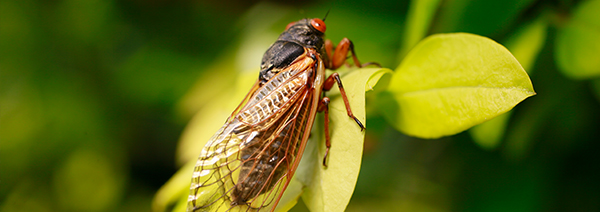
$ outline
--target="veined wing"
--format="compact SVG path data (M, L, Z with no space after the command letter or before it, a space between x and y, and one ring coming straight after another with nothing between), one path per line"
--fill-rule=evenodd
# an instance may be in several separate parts
M291 178L298 164L311 128L320 94L320 84L316 87L314 83L323 83L319 76L324 74L324 69L321 61L316 57L310 57L309 53L314 55L314 51L307 49L304 54L300 56L290 65L276 73L271 79L260 86L256 84L251 93L238 108L221 129L214 135L203 149L194 170L188 203L188 211L272 211L281 197Z

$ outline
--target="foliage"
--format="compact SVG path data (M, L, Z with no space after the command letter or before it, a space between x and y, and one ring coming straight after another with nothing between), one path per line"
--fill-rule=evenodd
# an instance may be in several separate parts
M424 40L413 48L398 68L390 83L389 92L381 96L382 100L379 106L393 126L407 134L427 138L437 138L443 136L455 134L494 117L509 110L520 101L534 94L532 85L526 73L510 52L500 45L486 38L469 34L456 34L434 35Z
M383 75L392 75L390 80L385 79L382 87L389 85L386 90L376 97L375 103L391 125L408 134L426 138L433 138L455 134L510 110L517 103L534 94L532 85L526 73L509 51L495 42L483 37L462 33L432 36L422 41L410 51L395 73L385 69L377 68L352 70L342 76L355 115L362 121L365 117L364 93L374 87ZM344 211L354 190L360 167L364 133L359 130L355 123L348 118L338 92L335 90L327 95L333 100L330 105L331 137L332 146L327 169L322 166L320 160L325 154L323 128L320 120L316 123L301 163L277 210L286 211L296 204L297 199L301 196L307 207L312 211ZM234 88L223 93L227 98L219 98L204 105L190 124L183 136L182 145L183 155L190 156L187 152L200 150L210 138L220 124L219 120L224 120L244 96L244 90ZM181 191L186 184L180 171L158 194L155 204L155 211L164 211L168 205L177 204L176 208L182 211L185 207L187 194ZM250 87L255 79L254 75L243 74L242 80L235 83L241 87ZM189 172L190 165L181 171ZM179 200L172 196L181 196Z
M340 69L346 87L365 89L364 83L347 78L357 73L367 80L374 72L382 74L374 91L366 92L364 111L359 117L367 126L362 144L339 136L352 129L333 130L334 138L328 170L318 165L323 149L322 141L308 142L312 152L307 151L294 183L305 190L289 189L288 204L279 205L285 209L298 202L290 211L322 210L371 211L598 211L600 195L598 157L600 116L599 41L599 0L524 1L518 0L480 0L368 1L364 0L288 3L256 3L252 1L193 1L61 0L57 1L9 0L0 3L0 211L182 211L192 168L202 145L231 112L256 76L256 69L265 50L289 22L306 17L321 17L331 8L327 21L327 37L335 42L346 36L353 41L359 58L364 62L375 61L393 69ZM442 69L430 69L422 74L409 68L433 52L445 40L464 39L489 46L481 52L495 52L516 70L505 79L520 82L512 86L497 85L498 78L467 77L465 83L487 83L521 95L510 101L501 101L492 113L477 112L474 118L450 131L424 131L449 120L434 111L439 122L426 122L415 113L401 115L383 106L415 104L402 98L406 92L421 89L426 85L463 87L455 81L440 82ZM342 112L332 121L333 127L355 127ZM463 62L457 64L476 64L493 73L492 63ZM432 138L455 133L459 134L425 141L408 135ZM499 100L479 93L477 100ZM502 44L514 55L513 59L495 42ZM343 179L331 175L342 172L349 173ZM537 95L515 105L533 93L533 86ZM453 101L459 102L468 97L458 95ZM523 69L532 78L528 85ZM449 130L448 123L436 129ZM480 122L466 133L458 133ZM320 185L314 179L328 180ZM424 105L412 106L424 111ZM516 67L514 57L523 68ZM460 55L460 51L445 54Z

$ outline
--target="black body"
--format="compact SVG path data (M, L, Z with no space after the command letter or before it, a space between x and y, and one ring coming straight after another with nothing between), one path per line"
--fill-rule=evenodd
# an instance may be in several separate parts
M327 59L323 46L324 44L324 33L319 31L312 26L309 19L302 19L290 27L281 34L276 42L270 46L263 56L259 79L263 83L269 80L278 70L287 66L293 62L296 58L304 53L306 48L316 49L320 54L321 58L325 61L329 60Z

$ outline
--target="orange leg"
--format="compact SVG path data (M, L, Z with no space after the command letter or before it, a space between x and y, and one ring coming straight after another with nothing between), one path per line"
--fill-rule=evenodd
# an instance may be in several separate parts
M328 107L330 100L328 97L323 97L319 103L318 107L318 111L320 112L324 112L324 119L325 117L324 124L325 136L326 146L326 150L325 155L323 159L323 166L327 167L326 163L329 152L331 145L330 139L329 124L329 111Z
M364 126L353 114L350 108L349 100L348 99L342 84L339 74L334 72L326 79L323 86L323 90L325 91L329 91L333 86L333 84L337 82L338 86L339 89L343 100L349 117L354 119L357 123L361 129L361 131L364 130Z
M333 57L333 42L332 44L331 40L327 39L324 44L328 60L327 64L326 65L327 67L331 67L331 61Z
M376 63L371 63L361 64L356 55L352 42L347 38L343 38L335 49L334 52L332 42L329 40L325 40L324 46L328 60L325 61L326 68L334 70L342 66L345 62L347 58L348 52L351 52L351 56L353 59L355 65L359 68L371 64L380 65ZM365 129L364 125L352 113L349 102L338 73L332 73L325 81L323 85L323 91L328 91L332 88L334 83L337 83L349 117L355 120L355 121L361 129L361 131ZM323 165L327 167L326 163L329 152L331 146L329 130L329 114L328 105L330 101L329 97L324 97L319 103L317 111L324 112L325 118L324 129L325 127L326 151L323 160Z
M332 88L334 83L338 82L337 83L349 117L354 119L354 120L358 125L361 129L361 131L365 129L364 125L359 121L359 119L354 116L350 108L349 102L338 73L332 73L325 81L323 87L323 91L328 91ZM326 163L329 152L331 146L329 130L329 114L328 105L330 101L329 97L324 97L319 104L317 110L320 112L324 112L325 124L324 122L326 145L326 150L325 155L323 159L323 166L327 167Z
M347 38L343 38L337 46L334 52L331 52L332 47L331 41L325 43L325 47L330 60L328 68L334 70L342 66L345 62L347 58L348 52L351 52L351 56L353 60L355 65L360 68L363 65L359 61L354 50L353 43Z

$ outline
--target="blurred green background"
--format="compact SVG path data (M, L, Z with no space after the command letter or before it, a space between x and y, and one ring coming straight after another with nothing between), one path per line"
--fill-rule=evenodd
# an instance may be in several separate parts
M411 1L269 1L223 0L219 1L165 0L0 0L0 211L150 211L155 193L183 164L176 155L179 137L194 113L200 109L239 72L258 68L262 54L289 22L308 17L322 17L331 8L327 21L327 37L337 42L346 36L353 41L361 61L376 61L394 70L413 43L405 35L415 35L414 28L406 26ZM468 132L436 140L424 140L406 136L391 128L368 101L367 135L362 168L349 211L600 211L600 72L600 1L547 0L433 0L431 26L427 18L418 24L425 34L449 32L469 32L489 37L508 46L530 74L537 95L518 105L507 118L506 126L491 144ZM516 50L529 52L522 62ZM292 210L304 211L303 204Z

